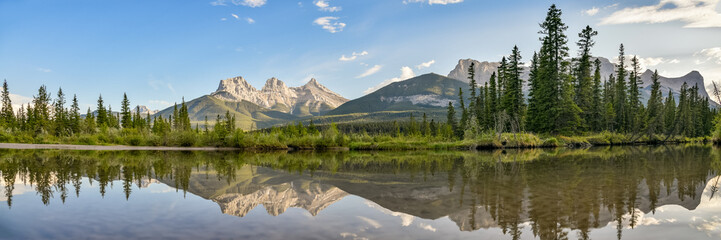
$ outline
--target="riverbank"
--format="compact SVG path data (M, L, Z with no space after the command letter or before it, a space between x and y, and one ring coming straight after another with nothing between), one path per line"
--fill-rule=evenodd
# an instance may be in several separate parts
M0 149L47 149L116 151L131 150L170 151L281 151L304 150L380 151L423 150L479 150L504 149L561 148L584 148L594 146L612 146L654 144L705 143L713 142L710 137L688 138L679 136L669 137L655 135L640 137L616 133L604 132L580 136L569 136L552 135L540 136L530 133L504 133L499 135L490 133L463 140L459 140L428 136L399 136L395 137L387 135L370 136L366 134L338 135L333 136L311 135L291 137L280 134L236 134L223 139L216 139L202 134L192 133L188 135L168 135L161 138L157 136L127 135L112 136L102 135L94 135L60 138L47 138L40 136L22 141L6 141L0 144ZM4 140L21 140L16 138Z

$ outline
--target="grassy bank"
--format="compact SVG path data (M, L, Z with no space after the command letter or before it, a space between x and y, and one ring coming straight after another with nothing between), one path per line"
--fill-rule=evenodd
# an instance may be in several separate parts
M47 134L33 134L0 130L0 142L11 143L101 145L156 146L185 147L230 147L234 148L268 150L303 149L329 149L372 150L476 150L483 149L581 147L613 145L706 142L712 142L711 137L687 138L678 136L667 138L659 135L638 137L625 134L606 132L576 136L548 135L538 135L530 133L505 133L501 134L487 133L462 140L441 136L381 134L353 133L345 135L332 127L319 132L311 133L305 132L291 133L279 130L250 132L236 131L221 135L212 132L196 131L176 131L161 135L154 134L147 131L138 131L134 129L105 129L93 134L79 134L61 137Z

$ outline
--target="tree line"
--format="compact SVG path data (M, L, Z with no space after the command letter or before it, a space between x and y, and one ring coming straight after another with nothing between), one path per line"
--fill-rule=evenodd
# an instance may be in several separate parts
M561 134L576 134L607 131L630 134L633 138L663 134L667 136L678 135L689 137L710 136L716 110L710 107L708 98L699 94L699 86L688 86L684 81L677 102L671 89L664 99L657 70L653 72L650 97L645 105L641 102L641 71L639 59L634 55L627 67L624 45L620 44L618 62L615 72L609 76L601 76L601 61L590 54L598 32L587 25L578 35L578 57L569 58L568 38L565 33L568 28L561 19L562 11L553 4L548 10L545 20L540 25L541 50L534 52L529 65L528 96L524 96L523 62L518 46L513 46L510 56L501 58L498 70L493 73L488 82L480 86L475 81L474 63L468 68L469 96L465 97L461 88L458 92L459 99L458 106L449 101L447 120L457 138L473 138L484 131L515 132L528 131L538 133Z
M112 107L105 104L101 94L98 99L96 109L94 113L89 107L85 115L81 115L77 95L73 96L69 109L67 105L66 96L61 87L58 91L54 100L44 85L39 88L31 103L23 104L15 111L13 110L8 83L4 81L0 97L2 106L0 108L0 127L13 131L19 131L34 134L49 134L60 137L83 133L92 134L109 129L129 129L149 132L159 135L163 135L173 132L185 132L194 131L199 132L201 127L197 123L194 130L190 121L188 109L184 99L180 105L174 104L173 113L165 118L161 115L151 116L149 112L143 116L140 112L140 106L136 106L135 111L131 111L130 103L127 94L123 94L120 112L113 112ZM224 136L236 130L235 123L235 117L228 112L223 116L217 114L214 131ZM206 117L203 128L207 132L210 126Z

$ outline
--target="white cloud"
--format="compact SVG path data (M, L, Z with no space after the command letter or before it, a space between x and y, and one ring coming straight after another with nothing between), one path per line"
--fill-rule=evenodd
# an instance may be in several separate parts
M357 59L358 56L363 56L368 55L368 53L367 51L363 51L359 53L355 52L354 51L350 57L346 57L346 55L342 55L339 59L341 61L352 61L356 59Z
M256 7L260 7L266 4L267 0L230 0L231 3L235 5L239 5L246 6L254 8ZM227 4L228 0L217 0L209 3L213 6L227 6Z
M246 18L247 23L252 24L256 23L255 22L255 20L249 17Z
M418 65L416 65L416 68L420 70L420 69L424 68L428 68L429 67L436 62L434 61L436 60L430 60L430 61L422 63Z
M677 21L686 23L685 28L698 28L721 27L721 14L716 10L720 0L660 0L659 4L632 8L625 8L615 12L601 20L601 25L610 24L649 23L663 23Z
M222 18L219 20L224 21L228 20L226 19L228 18Z
M399 77L388 79L373 87L369 88L362 93L367 94L368 94L373 92L390 84L395 82L399 82L410 78L415 77L415 75L413 71L410 67L406 66L405 66L401 68L401 73L400 77Z
M49 73L53 71L51 69L43 68L38 67L36 70L40 72Z
M721 64L721 47L716 47L712 48L704 49L694 54L694 56L701 56L707 58L704 60L709 61L714 61L716 62L714 63ZM703 61L697 60L696 63L699 64L705 63L705 61Z
M239 19L239 16L235 14L232 14L230 15L236 19Z
M370 225L375 228L381 228L382 226L381 224L374 220L370 219L366 217L361 216L357 216L357 217Z
M336 17L326 16L328 17L321 17L316 19L313 23L320 26L331 33L334 33L342 31L346 25L345 23L336 21L340 18Z
M672 64L676 64L680 63L680 60L677 59L673 59L668 62Z
M584 11L582 12L589 16L593 16L597 14L598 12L599 14L600 9L596 7L591 7L593 8Z
M428 224L423 223L419 223L419 227L425 230L427 230L432 232L436 232L437 230L437 229Z
M355 78L363 78L374 74L381 70L382 66L380 65L374 65L374 66L368 69L364 72Z
M443 5L459 3L463 2L463 0L404 0L403 2L404 4L413 3L426 3L426 2L430 5L436 4L439 5Z
M319 9L320 11L331 12L336 12L342 10L341 7L335 6L330 6L329 2L325 0L317 0L313 2Z

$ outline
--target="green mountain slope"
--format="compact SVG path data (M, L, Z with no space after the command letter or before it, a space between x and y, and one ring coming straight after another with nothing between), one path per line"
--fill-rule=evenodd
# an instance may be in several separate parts
M224 115L228 110L231 115L235 115L237 127L246 130L263 128L290 121L296 120L298 117L282 112L261 107L253 103L245 101L237 102L230 102L221 100L211 96L206 95L187 102L190 120L195 126L195 123L204 124L205 117L207 116L210 125L214 124L217 115ZM155 116L162 116L165 118L172 115L174 110L172 106L155 114Z
M469 85L460 81L436 74L431 73L412 78L404 81L393 83L363 97L348 102L329 112L322 118L331 119L335 116L339 118L348 118L354 115L365 118L369 115L379 115L379 112L391 112L389 113L380 115L388 117L399 114L397 112L444 112L449 102L457 103L458 99L457 94L459 88L463 88L466 93Z

